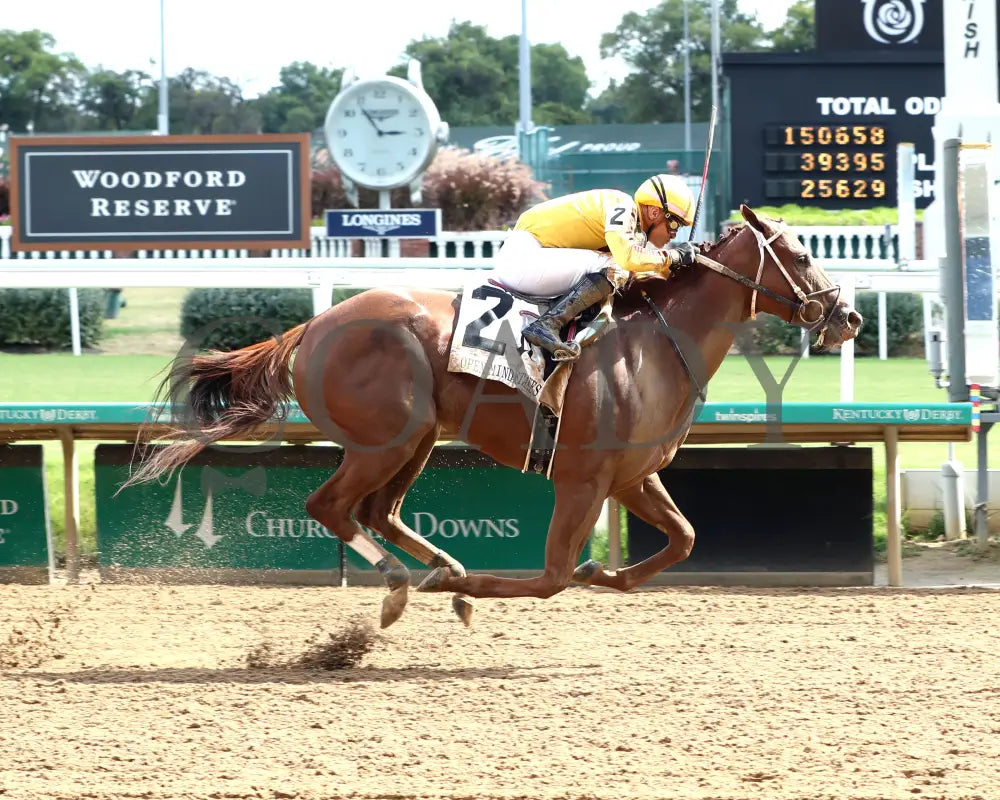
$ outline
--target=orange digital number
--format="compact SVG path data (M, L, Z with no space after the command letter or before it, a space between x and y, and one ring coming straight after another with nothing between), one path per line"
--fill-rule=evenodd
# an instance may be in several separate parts
M816 139L815 134L815 130L813 126L803 126L799 128L799 140L802 145L811 145L815 143Z
M816 182L813 180L803 180L801 183L801 190L800 195L802 198L809 199L816 197Z
M814 154L810 153L802 153L801 156L800 171L814 171L816 164L816 159Z
M849 154L845 152L838 152L835 154L836 160L836 165L835 167L837 171L844 172L849 171L851 166L851 160Z
M841 145L850 144L851 136L846 126L838 126L835 130L834 140L836 144Z
M870 132L871 136L871 143L874 145L881 145L885 144L886 138L885 129L881 127L872 127Z
M833 165L833 156L831 153L823 152L818 154L817 159L818 164L821 171L827 172L831 170Z
M833 181L829 179L821 179L817 182L819 197L822 198L829 198L833 196Z
M884 154L876 153L871 155L870 161L871 169L874 171L881 172L885 170L885 165Z
M853 180L853 197L857 199L864 199L868 197L867 191L868 185L867 181L860 179Z
M833 139L833 132L828 126L820 126L817 131L817 140L820 145L828 145L832 143Z
M878 179L871 181L871 187L873 195L877 198L882 198L886 196L887 188L885 181Z

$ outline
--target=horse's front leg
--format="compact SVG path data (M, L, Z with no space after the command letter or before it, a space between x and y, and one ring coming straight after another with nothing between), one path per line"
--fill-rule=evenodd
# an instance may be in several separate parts
M616 499L637 516L665 533L668 537L668 546L640 563L613 572L605 570L601 564L595 561L589 561L577 568L574 574L574 580L588 585L599 586L627 591L641 584L660 571L687 558L693 547L695 536L693 527L681 513L663 486L658 476L655 472L638 484L615 495Z
M486 574L453 575L447 567L441 567L431 572L418 588L418 591L449 591L462 593L475 597L527 597L548 598L565 588L572 579L575 561L598 518L610 484L610 477L596 477L589 480L576 478L572 480L561 478L555 482L555 503L546 541L544 573L536 577L524 579L503 577Z

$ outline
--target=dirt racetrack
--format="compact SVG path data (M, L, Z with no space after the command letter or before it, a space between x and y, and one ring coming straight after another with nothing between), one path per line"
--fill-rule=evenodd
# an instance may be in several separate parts
M286 665L357 617L377 622L381 589L128 586L100 584L79 586L0 586L0 798L475 798L769 798L1000 798L1000 592L988 589L740 590L670 588L620 595L575 588L546 601L478 601L474 628L465 630L451 614L448 596L414 594L401 621L379 635L358 667L332 671Z

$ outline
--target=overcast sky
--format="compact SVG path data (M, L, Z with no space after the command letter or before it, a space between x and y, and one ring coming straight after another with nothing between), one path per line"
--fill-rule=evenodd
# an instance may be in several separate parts
M243 87L245 96L252 97L277 85L279 69L295 61L308 61L324 67L354 66L360 72L380 72L399 62L403 49L413 39L445 36L452 20L483 24L492 37L520 33L521 0L281 0L263 5L222 0L165 0L166 71L170 76L190 67L231 79ZM89 68L100 66L115 70L142 69L160 76L160 0L8 0L0 13L0 27L18 30L41 29L55 36L57 52L72 52ZM561 0L528 0L528 33L531 43L562 43L570 55L583 57L590 79L600 88L611 78L625 74L622 65L599 59L600 35L613 30L627 11L643 12L659 4L653 0L626 0L590 5L604 13L580 13L581 6ZM755 13L768 30L780 24L793 0L738 0L743 11Z

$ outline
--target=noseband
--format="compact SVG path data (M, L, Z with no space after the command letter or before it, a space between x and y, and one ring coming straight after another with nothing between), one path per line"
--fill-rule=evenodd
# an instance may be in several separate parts
M772 244L785 230L784 224L769 238L748 223L747 227L752 231L756 238L760 257L756 280L752 280L736 272L730 268L701 254L696 255L698 263L753 290L750 308L750 319L756 319L756 302L758 293L763 294L778 303L790 307L789 323L795 324L797 317L810 333L826 326L837 306L841 287L835 286L807 294L792 280L787 270L773 250ZM769 289L761 283L767 254L769 255L791 288L796 299L791 299ZM834 301L824 316L823 305L815 298L836 292Z

